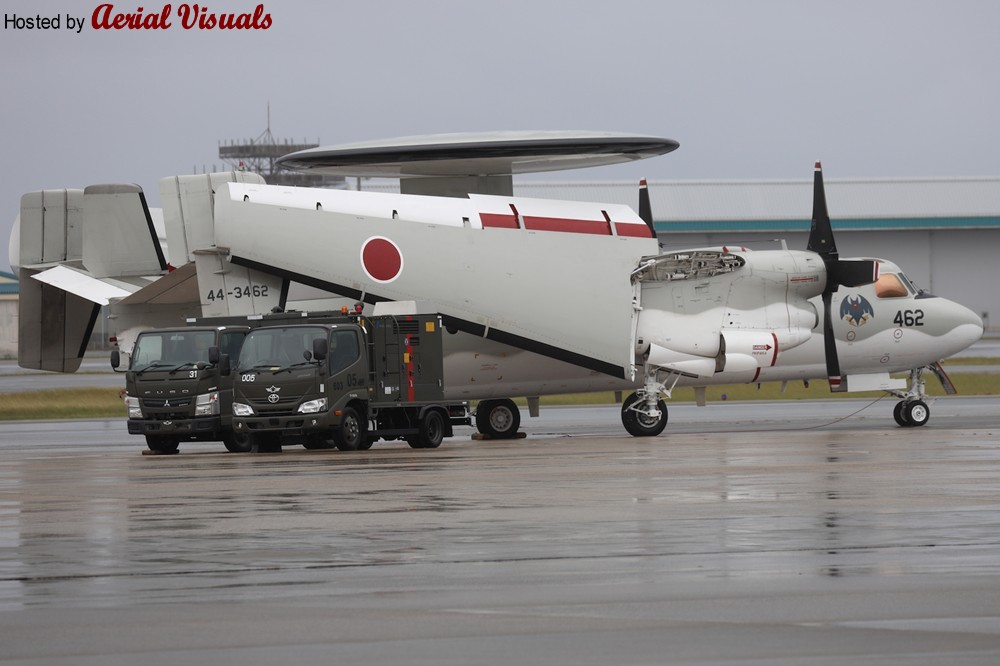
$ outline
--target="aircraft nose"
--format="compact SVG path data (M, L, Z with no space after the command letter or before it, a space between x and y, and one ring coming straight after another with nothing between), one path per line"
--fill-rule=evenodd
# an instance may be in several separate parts
M965 306L949 301L948 318L955 327L947 334L948 346L951 350L950 355L965 349L981 339L984 332L984 324L980 316Z

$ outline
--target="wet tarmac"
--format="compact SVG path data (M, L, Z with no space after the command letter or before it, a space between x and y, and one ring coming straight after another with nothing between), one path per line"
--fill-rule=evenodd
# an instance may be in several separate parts
M935 401L931 423L915 430L894 427L890 402L833 401L736 404L673 410L666 435L648 440L623 436L613 408L555 408L523 423L528 439L504 442L472 442L468 429L435 451L381 443L368 452L307 451L293 446L278 454L225 454L220 444L186 444L177 456L141 456L139 440L126 434L122 420L0 424L0 664L575 664L1000 664L1000 400L952 398Z

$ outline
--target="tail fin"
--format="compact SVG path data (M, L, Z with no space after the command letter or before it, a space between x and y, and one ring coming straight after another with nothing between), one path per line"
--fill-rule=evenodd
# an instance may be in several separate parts
M83 265L94 278L111 278L159 274L167 269L166 261L156 233L142 188L131 184L90 185L84 190L83 205Z
M224 251L216 247L214 216L214 193L222 183L233 182L263 184L264 180L258 175L248 172L226 172L197 175L178 176L161 179L160 186L171 264L178 266L191 262L195 262L202 316L243 315L270 311L275 306L283 307L286 286L283 280L270 274L229 263Z
M101 308L99 304L66 291L58 287L31 279L39 271L22 267L19 272L18 363L21 367L60 372L75 372L79 367Z
M31 278L45 267L67 262L78 262L82 259L83 189L55 189L27 193L22 196L18 226L19 297L18 310L18 362L21 367L71 373L78 368L99 311L99 306L92 302Z

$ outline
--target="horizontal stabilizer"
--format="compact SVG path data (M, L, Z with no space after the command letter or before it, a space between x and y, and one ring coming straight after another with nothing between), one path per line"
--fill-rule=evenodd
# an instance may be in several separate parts
M197 312L198 299L197 278L194 264L188 264L170 272L120 300L112 304L112 309L121 306L133 306L142 304L161 305L187 305L192 313Z
M99 305L108 305L111 299L123 298L128 296L131 292L120 287L92 277L80 271L60 265L33 275L33 279L63 290Z

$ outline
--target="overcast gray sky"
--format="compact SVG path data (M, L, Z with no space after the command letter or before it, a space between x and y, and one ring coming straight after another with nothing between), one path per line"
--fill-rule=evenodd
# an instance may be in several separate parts
M557 2L553 0L340 2L313 0L263 1L273 23L267 31L182 30L174 3L170 30L94 30L89 23L99 1L2 0L6 28L0 33L3 153L0 205L0 269L7 269L6 243L22 192L109 182L134 182L143 186L152 205L159 205L158 178L219 165L218 141L258 136L265 128L268 101L275 136L333 144L438 132L544 129L620 131L674 138L682 144L677 152L641 163L550 175L548 179L656 180L810 178L813 160L823 159L827 178L998 175L1000 148L1000 2L989 0L825 0ZM59 30L14 29L6 18L61 15ZM253 12L256 0L216 0L200 3L214 12ZM166 2L115 3L115 11L158 13ZM67 29L66 14L87 20L80 34Z

